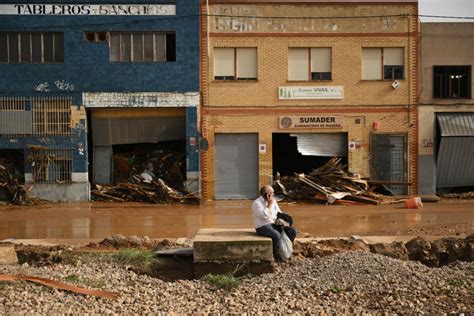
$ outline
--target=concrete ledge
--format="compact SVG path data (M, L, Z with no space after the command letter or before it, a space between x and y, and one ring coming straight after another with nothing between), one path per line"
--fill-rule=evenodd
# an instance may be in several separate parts
M194 262L219 262L230 261L234 262L253 261L272 261L273 257L272 242L270 238L257 236L254 229L199 229L193 243L194 249Z
M69 183L42 183L28 184L27 186L28 188L32 187L31 192L32 195L52 202L69 201L90 201L90 184L87 182L79 182L77 183L71 182Z

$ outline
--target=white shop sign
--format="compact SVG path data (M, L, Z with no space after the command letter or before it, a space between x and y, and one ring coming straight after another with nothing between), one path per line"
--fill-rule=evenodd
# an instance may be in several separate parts
M200 96L199 92L180 93L164 92L150 92L118 93L87 92L83 94L83 105L87 108L136 108L159 107L197 107L199 104Z
M42 4L0 4L0 15L71 15L75 16L79 15L124 16L145 16L168 15L176 15L176 5L125 4Z
M278 94L280 100L295 100L302 99L300 100L321 99L342 99L344 98L342 86L296 86L280 86Z

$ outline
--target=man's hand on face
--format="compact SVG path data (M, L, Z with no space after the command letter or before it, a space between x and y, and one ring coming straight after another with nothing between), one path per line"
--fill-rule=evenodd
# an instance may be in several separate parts
M271 193L267 192L266 195L266 200L269 206L273 204L275 201L274 194L272 191Z

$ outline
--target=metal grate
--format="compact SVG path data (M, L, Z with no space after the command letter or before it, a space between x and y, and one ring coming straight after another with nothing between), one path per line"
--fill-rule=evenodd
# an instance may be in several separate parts
M33 115L33 133L38 136L57 135L70 135L71 131L70 124L71 114L72 98L68 97L68 98L31 98L31 104Z
M0 99L0 137L10 137L22 135L31 134L32 126L31 116L31 112L25 110L25 99L18 97L4 97Z
M33 181L37 183L47 183L70 182L72 173L72 148L31 148L31 152L29 157L29 161L32 165Z

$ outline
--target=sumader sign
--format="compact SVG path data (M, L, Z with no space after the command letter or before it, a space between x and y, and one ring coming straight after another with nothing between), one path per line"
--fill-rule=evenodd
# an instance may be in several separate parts
M47 4L0 4L0 15L75 15L96 15L113 16L117 15L124 16L144 16L167 15L176 15L176 5L123 4Z
M279 116L279 125L280 129L303 128L342 128L342 116L335 116L324 115L320 116Z

